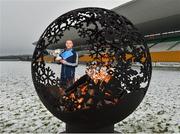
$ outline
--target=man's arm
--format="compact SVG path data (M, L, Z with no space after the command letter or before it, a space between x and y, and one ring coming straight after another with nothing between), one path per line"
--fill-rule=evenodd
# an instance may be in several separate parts
M63 64L71 66L77 66L78 64L78 53L76 51L76 62L74 63L72 63L65 61Z

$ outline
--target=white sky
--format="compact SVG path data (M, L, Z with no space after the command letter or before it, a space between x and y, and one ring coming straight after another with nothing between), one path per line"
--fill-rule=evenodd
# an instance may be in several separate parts
M37 41L45 29L51 22L64 13L77 8L86 7L100 7L108 9L111 9L127 2L131 0L0 0L0 55L4 55L27 54L32 54L34 50L34 45L33 47L32 42Z

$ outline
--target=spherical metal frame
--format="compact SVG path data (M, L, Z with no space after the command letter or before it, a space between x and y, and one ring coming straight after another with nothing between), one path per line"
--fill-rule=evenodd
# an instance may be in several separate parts
M152 69L151 64L151 59L148 47L144 38L128 19L109 10L101 8L81 8L69 12L62 15L52 22L46 29L38 41L33 54L33 59L31 65L33 83L40 99L49 111L55 116L61 120L71 125L72 125L90 128L96 128L111 125L122 120L132 113L140 103L146 94L150 82ZM88 109L79 109L66 111L62 111L58 98L51 94L51 90L57 90L60 85L60 78L56 77L52 69L48 67L43 59L43 51L49 46L60 41L63 36L64 31L69 29L72 27L78 31L80 37L86 39L90 52L90 56L94 58L90 64L86 64L89 68L92 64L101 65L105 63L101 60L105 52L109 58L108 60L107 71L113 78L107 84L103 84L103 88L96 84L96 90L103 89L103 91L111 89L112 96L119 101L114 105L105 105L102 101L104 94L101 92L95 97L102 102L101 106L96 105ZM93 25L93 27L89 27L89 25ZM37 60L40 58L42 59L41 61ZM92 84L92 81L87 81ZM107 52L105 49L109 48ZM86 26L82 25L86 23ZM113 70L109 69L113 67Z

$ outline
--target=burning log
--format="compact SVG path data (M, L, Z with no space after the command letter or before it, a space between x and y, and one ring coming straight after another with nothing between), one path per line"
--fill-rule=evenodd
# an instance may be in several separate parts
M67 89L65 93L66 93L63 97L64 111L74 111L78 109L86 109L94 107L100 107L104 105L113 105L119 103L118 98L114 98L113 93L111 90L112 89L105 89L105 87L110 81L112 77L108 72L107 74L107 68L106 66L102 66L100 67L96 65L92 65L88 67L86 71L86 74L79 79L71 86Z

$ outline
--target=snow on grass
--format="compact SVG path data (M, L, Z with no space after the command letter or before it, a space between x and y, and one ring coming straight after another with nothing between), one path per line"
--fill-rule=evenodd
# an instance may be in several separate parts
M21 133L25 132L50 133L57 133L61 132L65 130L65 124L52 115L43 105L39 99L33 85L31 75L31 62L11 61L4 61L0 63L0 96L0 133L5 132L12 132ZM153 74L149 89L144 99L137 109L128 117L124 120L120 122L115 125L115 130L124 133L128 133L143 132L148 133L159 132L176 133L180 132L180 71L171 71L153 70ZM81 76L84 72L85 67L80 65L77 69L77 77ZM60 67L53 65L56 72L60 71Z

